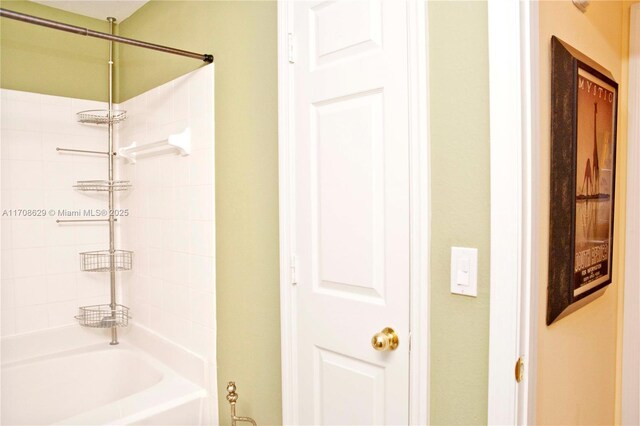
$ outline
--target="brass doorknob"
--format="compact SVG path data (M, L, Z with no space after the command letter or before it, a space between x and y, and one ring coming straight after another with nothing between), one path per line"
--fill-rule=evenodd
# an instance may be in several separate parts
M399 343L399 339L397 335L393 329L388 327L379 332L374 335L371 340L371 344L374 349L378 351L393 351L398 347Z

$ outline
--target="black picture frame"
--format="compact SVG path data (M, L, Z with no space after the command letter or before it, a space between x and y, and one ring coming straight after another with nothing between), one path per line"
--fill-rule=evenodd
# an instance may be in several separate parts
M551 144L549 266L548 275L547 326L560 319L601 295L612 281L615 192L618 86L610 72L568 44L553 36L551 40L552 63L551 78Z

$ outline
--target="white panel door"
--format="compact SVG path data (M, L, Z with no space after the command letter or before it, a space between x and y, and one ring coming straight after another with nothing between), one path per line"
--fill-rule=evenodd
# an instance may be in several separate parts
M295 224L294 245L298 261L297 278L296 323L298 395L298 419L301 424L328 425L408 425L409 359L409 244L409 143L407 29L407 7L405 1L367 0L342 0L317 2L293 1L293 24L296 48L293 76ZM378 352L372 348L371 337L386 327L392 327L399 337L399 347L393 351Z

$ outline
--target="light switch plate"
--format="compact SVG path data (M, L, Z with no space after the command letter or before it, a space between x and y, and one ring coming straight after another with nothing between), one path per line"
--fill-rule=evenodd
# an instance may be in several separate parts
M451 293L468 296L477 297L477 254L478 250L475 248L451 247Z

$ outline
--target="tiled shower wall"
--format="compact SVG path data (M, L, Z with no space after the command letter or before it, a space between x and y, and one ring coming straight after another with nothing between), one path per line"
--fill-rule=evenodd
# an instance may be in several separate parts
M64 154L56 151L55 147L105 151L107 147L107 129L77 123L75 113L82 110L105 108L105 103L0 89L0 134L1 186L0 202L1 240L1 336L24 333L74 323L78 306L108 303L109 284L107 275L79 272L79 252L108 248L108 228L106 224L57 224L55 219L65 219L62 209L68 213L86 209L101 209L107 206L105 196L78 192L72 188L77 180L102 179L107 178L107 161L105 156Z
M191 130L192 153L182 157L173 152L166 152L138 159L135 164L126 164L121 158L117 170L122 178L131 180L133 187L122 199L121 208L129 210L130 216L123 219L120 229L122 248L135 251L133 273L124 277L122 284L125 304L129 304L135 322L207 359L212 366L215 359L215 258L214 182L213 66L207 66L133 98L120 105L121 109L127 110L128 120L118 128L118 146L149 143L165 139L171 134L180 133L188 126Z
M134 324L138 324L206 359L210 366L215 366L215 271L213 66L207 66L115 106L128 111L128 120L116 126L116 145L123 146L135 141L140 144L164 139L189 127L192 135L192 155L182 157L170 152L139 159L136 164L127 164L122 158L116 161L116 179L130 179L133 189L116 194L116 207L128 215L119 218L116 227L116 249L134 250L133 271L118 273L118 302L130 306ZM72 188L77 180L107 179L107 161L104 156L61 153L55 147L103 151L107 150L107 129L103 126L89 126L77 123L76 111L107 108L105 103L0 89L0 128L1 192L0 196L1 242L1 335L6 336L73 324L78 306L109 303L109 274L80 272L79 252L108 249L108 227L107 223L57 224L55 219L76 218L62 215L83 209L107 209L106 194L84 193ZM24 210L43 215L26 217Z

